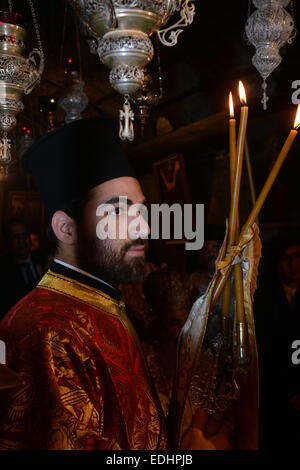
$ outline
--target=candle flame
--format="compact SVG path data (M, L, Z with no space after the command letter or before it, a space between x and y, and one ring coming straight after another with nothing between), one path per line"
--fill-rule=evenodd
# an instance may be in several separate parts
M233 118L234 118L234 107L232 95L232 92L230 92L229 95L229 103L230 117Z
M299 102L297 109L296 116L294 124L294 128L297 129L299 128L300 124L300 104Z
M246 105L247 102L246 97L245 89L242 82L240 80L239 82L239 92L240 100L243 105Z

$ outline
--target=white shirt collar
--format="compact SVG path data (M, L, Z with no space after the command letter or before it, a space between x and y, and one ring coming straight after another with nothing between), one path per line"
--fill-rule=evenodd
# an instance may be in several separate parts
M115 289L114 288L114 287L110 285L110 284L95 276L79 268L62 261L56 258L55 257L53 261L59 264L78 272L93 279L105 284L111 288Z

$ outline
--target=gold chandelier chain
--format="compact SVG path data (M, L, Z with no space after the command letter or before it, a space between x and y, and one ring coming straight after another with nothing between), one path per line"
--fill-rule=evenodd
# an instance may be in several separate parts
M34 26L38 43L39 51L40 49L41 57L42 61L44 61L44 55L41 38L40 35L38 24L36 14L34 8L33 1L31 0L29 0L29 3L33 21Z

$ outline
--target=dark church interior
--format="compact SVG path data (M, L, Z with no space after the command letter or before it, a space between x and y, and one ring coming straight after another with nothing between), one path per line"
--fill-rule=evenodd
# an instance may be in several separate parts
M186 338L181 334L191 311L196 311L200 295L210 299L216 273L216 265L228 256L231 204L234 191L231 186L228 95L233 94L237 133L242 109L238 93L239 80L244 84L247 98L248 119L241 168L237 226L243 227L292 127L296 136L286 157L255 220L258 230L244 254L244 261L236 261L229 296L229 331L232 336L229 348L242 347L235 334L237 303L234 290L239 265L253 276L247 288L244 274L245 304L249 360L239 368L230 369L225 359L220 360L216 382L209 382L214 370L210 354L216 354L211 339L224 333L222 324L225 293L207 311L207 326L200 326L205 330L199 362L198 383L194 381L189 392L195 413L198 401L215 423L230 430L230 447L215 442L207 449L300 450L300 352L300 298L300 141L294 121L300 97L300 6L297 1L267 1L237 0L212 4L198 1L178 3L195 5L194 21L178 35L178 43L172 47L162 45L154 32L150 37L155 52L145 71L144 89L129 97L134 113L134 140L122 140L122 148L135 171L148 207L154 204L203 205L203 246L197 250L187 250L185 236L162 239L149 239L147 256L147 274L143 281L119 285L126 312L139 337L165 416L170 416L174 391L174 374L179 336L183 345ZM60 104L70 90L75 76L84 82L83 90L88 100L80 118L110 118L117 122L125 99L109 82L109 68L102 63L97 53L92 53L71 0L21 0L1 1L0 24L7 22L1 12L11 10L23 16L27 32L25 56L34 48L40 47L35 28L37 22L45 63L39 84L29 93L21 96L24 108L17 116L16 125L8 132L12 162L8 167L0 158L0 340L1 336L1 321L15 304L35 288L57 255L47 212L33 176L23 169L23 153L42 137L66 125L66 113ZM290 14L294 24L289 40L279 50L282 60L266 78L268 99L265 110L262 101L264 80L251 61L256 51L245 33L245 24L257 8L257 4L280 4ZM5 375L0 364L0 449L2 440L1 409L6 406ZM206 404L207 383L219 383L213 404ZM88 154L78 160L84 174ZM207 440L214 434L205 420ZM166 25L179 21L178 10ZM230 382L230 393L222 388L224 380ZM3 78L0 64L0 109ZM218 401L225 394L226 408ZM177 362L177 386L181 379ZM56 186L55 178L46 185ZM231 250L240 239L234 238ZM189 450L189 441L182 439Z

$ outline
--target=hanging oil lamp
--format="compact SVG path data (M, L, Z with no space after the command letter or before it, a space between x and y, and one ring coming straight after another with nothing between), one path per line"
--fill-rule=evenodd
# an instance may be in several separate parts
M279 52L281 48L287 43L291 43L296 34L294 21L292 17L285 8L290 2L290 0L253 0L254 5L258 8L254 12L248 19L245 28L246 34L249 42L255 46L256 52L252 59L253 64L260 74L263 80L262 84L263 96L261 102L266 111L268 98L266 90L267 86L266 80L269 76L280 64L282 59Z
M136 116L140 124L141 131L141 135L143 138L144 134L145 127L150 117L150 114L153 108L157 106L162 96L162 92L159 96L152 88L152 79L150 73L144 69L144 78L141 87L135 95L134 94L133 100Z
M24 57L26 32L23 18L20 14L9 11L0 11L0 129L2 132L2 137L0 140L0 166L7 168L11 164L12 158L8 133L15 127L17 114L23 110L24 106L21 100L22 96L30 93L39 82L44 68L44 56L41 45L35 14L33 8L32 0L29 0L29 2L37 34L39 45L39 49L35 48L29 54L28 58Z
M133 140L133 124L134 116L130 106L130 98L142 85L144 78L143 68L150 62L154 54L152 42L149 37L155 31L163 45L170 46L175 45L182 28L192 23L196 8L191 0L67 0L76 9L89 43L92 53L97 53L104 64L111 69L109 78L112 87L125 97L124 109L120 111L120 139ZM168 20L177 10L181 17L175 24L168 27L164 27Z

